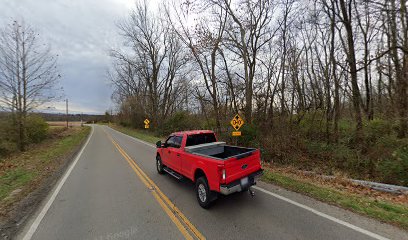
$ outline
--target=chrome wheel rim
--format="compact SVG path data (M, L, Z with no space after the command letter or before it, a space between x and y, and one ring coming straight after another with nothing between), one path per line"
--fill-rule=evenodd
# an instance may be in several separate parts
M198 189L198 194L201 202L205 202L206 200L206 192L205 188L203 184L199 184Z

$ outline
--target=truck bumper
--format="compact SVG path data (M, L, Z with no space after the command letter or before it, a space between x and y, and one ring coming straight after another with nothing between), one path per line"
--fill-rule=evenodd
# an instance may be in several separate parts
M256 180L263 174L263 170L261 169L243 178L226 185L220 185L220 193L224 195L228 195L237 192L248 190L251 186L256 184Z

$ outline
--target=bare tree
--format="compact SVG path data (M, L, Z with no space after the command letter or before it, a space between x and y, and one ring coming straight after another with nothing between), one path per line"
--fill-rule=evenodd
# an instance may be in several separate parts
M152 124L156 124L159 119L159 99L158 90L160 69L166 55L166 50L162 40L163 40L164 31L160 26L160 24L157 19L153 17L147 6L146 1L137 3L135 9L131 13L129 19L120 23L119 27L123 35L127 40L132 48L134 56L127 56L130 60L136 70L137 77L141 78L146 83L148 91L149 103L151 106L151 112L148 112L152 119Z
M111 55L116 61L114 69L110 79L116 87L115 96L120 98L123 97L133 100L135 95L143 99L141 109L144 109L141 118L150 117L153 125L158 125L175 109L176 103L173 98L177 95L177 89L185 85L179 84L178 80L183 79L187 72L183 68L189 60L176 33L150 10L146 1L141 1L136 3L136 8L131 11L129 18L121 22L118 26L122 34L126 41L127 47L132 49L125 54L118 50L112 50Z
M217 132L221 132L220 108L219 85L218 87L217 65L218 53L222 52L221 47L223 37L225 30L225 26L228 13L223 9L215 6L209 7L209 5L195 4L189 2L185 2L180 9L175 6L171 9L175 12L176 19L172 20L169 7L166 11L168 20L179 37L188 48L198 69L199 74L202 78L206 90L211 97L211 101L215 115ZM189 17L189 10L194 7L204 10L207 6L207 11L209 11L209 16L202 17L196 24L193 31L191 27L186 25L186 21ZM200 102L202 102L202 96L200 93L199 98Z
M373 95L372 88L371 63L370 58L371 52L370 48L372 47L374 40L379 31L378 24L381 18L374 17L373 10L370 6L369 2L365 0L362 4L363 11L361 12L358 7L356 2L354 2L355 7L356 11L356 17L358 26L360 30L363 44L363 64L362 62L364 73L365 97L364 111L365 110L368 120L373 120L374 116L374 112L372 96Z
M361 103L360 101L361 97L358 83L357 68L356 52L355 43L355 34L353 28L353 14L352 16L353 8L353 0L338 0L339 10L340 14L338 15L340 19L344 26L346 33L347 45L345 46L347 57L347 62L349 67L349 71L351 79L352 93L352 101L354 109L354 116L356 123L356 141L361 143L363 136L363 126L361 110Z
M242 59L243 71L243 77L245 84L245 107L244 112L246 120L250 124L252 121L253 95L254 91L253 87L256 74L257 62L261 48L263 47L274 37L275 33L270 27L270 22L274 12L275 6L271 0L258 0L254 1L250 0L235 2L226 0L211 1L218 5L228 13L231 19L230 23L227 28L228 40L235 50L231 49L233 53L237 54Z
M272 126L276 116L292 130L304 120L311 120L310 129L311 136L325 136L327 141L338 143L341 136L339 122L345 119L355 125L355 139L360 143L364 143L363 116L367 114L367 125L374 118L382 117L399 122L399 137L406 137L408 104L407 89L408 50L406 1L396 0L321 0L317 1L281 0L174 0L171 6L158 10L159 14L151 13L139 4L127 24L122 26L132 49L126 54L118 54L116 59L122 59L115 71L117 97L143 103L144 114L159 112L158 118L162 119L183 106L191 113L197 113L219 132L228 115L242 111L247 121L260 126ZM175 97L175 89L182 89L181 97ZM186 107L193 101L199 108ZM392 112L384 117L385 110ZM186 72L192 73L186 79Z
M408 55L408 22L407 5L406 1L401 0L399 6L397 0L389 0L390 6L390 12L389 16L390 26L390 33L391 53L395 71L398 115L400 124L399 134L400 139L406 137L408 130Z
M50 47L41 42L38 34L27 24L15 21L0 31L0 101L2 108L11 111L15 117L16 124L18 132L18 137L17 141L18 147L21 151L25 151L26 141L25 125L27 113L37 107L58 97L55 87L60 76L57 67L57 56L52 55Z

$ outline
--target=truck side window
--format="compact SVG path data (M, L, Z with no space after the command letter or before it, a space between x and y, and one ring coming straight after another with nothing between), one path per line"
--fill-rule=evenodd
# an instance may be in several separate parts
M195 142L195 140L193 136L192 135L188 135L187 137L186 146L191 146L196 145Z
M216 142L216 139L214 134L212 133L205 133L203 134L196 134L187 136L187 139L186 146L191 146L208 143Z
M169 147L173 147L174 143L174 136L170 136L166 141L166 145Z
M181 147L182 140L182 137L180 136L175 136L174 139L174 146L172 147L179 148Z

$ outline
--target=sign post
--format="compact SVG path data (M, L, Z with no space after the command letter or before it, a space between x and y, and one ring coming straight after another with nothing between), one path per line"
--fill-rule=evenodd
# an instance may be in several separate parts
M244 122L244 121L237 113L232 120L231 119L231 122L230 122L232 126L235 130L236 131L232 132L232 136L241 136L241 131L237 131L243 126Z
M149 127L150 122L147 118L144 120L145 128L146 129L150 128Z

